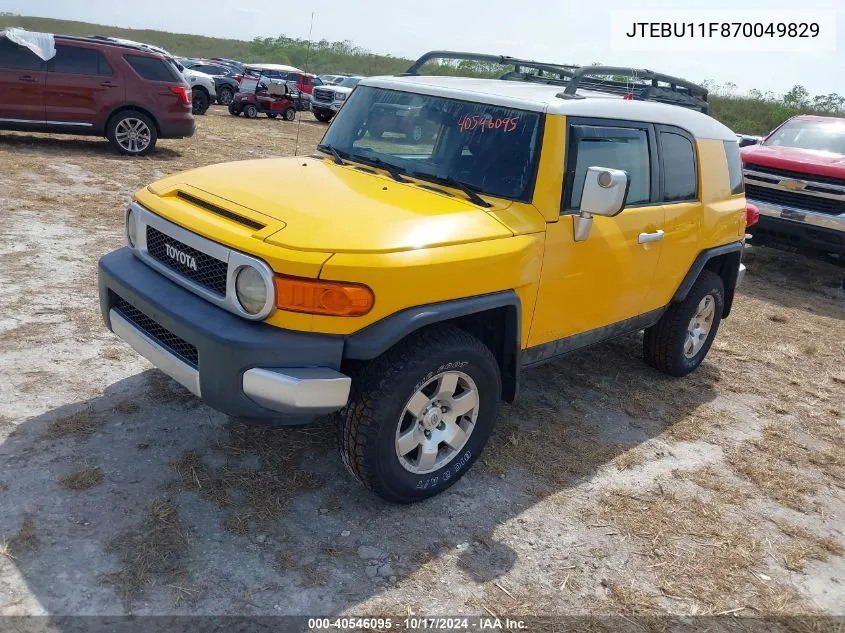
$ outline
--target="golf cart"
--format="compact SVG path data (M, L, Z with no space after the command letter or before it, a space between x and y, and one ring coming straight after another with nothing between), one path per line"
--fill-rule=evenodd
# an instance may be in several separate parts
M266 114L269 118L276 118L280 116L286 120L291 121L295 119L297 110L302 108L300 103L301 99L299 92L287 83L284 76L275 69L269 70L262 67L247 67L245 75L239 84L239 88L228 107L230 114L237 116L242 113L249 118L255 118L260 113Z

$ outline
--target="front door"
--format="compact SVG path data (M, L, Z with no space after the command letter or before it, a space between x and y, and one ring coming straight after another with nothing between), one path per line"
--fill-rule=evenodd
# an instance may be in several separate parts
M41 131L45 129L44 87L46 75L44 62L27 48L17 45L6 38L0 37L0 127Z
M45 105L48 130L53 132L101 129L109 113L124 100L124 84L98 48L81 45L56 45L57 55L49 61L45 94Z
M596 333L598 338L611 334L615 324L623 323L647 311L646 300L656 272L663 244L664 206L660 203L655 130L650 124L629 124L591 120L582 123L569 120L565 186L560 220L548 225L544 260L538 296L529 339L529 348L580 334ZM624 209L614 217L594 217L589 235L584 241L575 241L575 223L587 169L593 166L621 169L628 173L630 184Z

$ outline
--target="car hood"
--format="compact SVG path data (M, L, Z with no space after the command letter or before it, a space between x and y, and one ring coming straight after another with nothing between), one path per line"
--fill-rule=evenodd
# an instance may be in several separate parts
M835 153L780 146L755 145L746 147L741 149L742 160L750 166L755 164L767 167L822 176L841 178L845 179L845 156Z
M332 252L393 252L510 237L514 234L493 215L507 208L511 203L501 203L487 210L467 201L463 193L423 182L399 183L380 171L357 164L336 165L331 159L314 156L258 160L218 164L171 176L150 186L150 192L161 195L183 186L208 193L217 199L245 207L277 221L282 228L265 238L269 243L297 250Z

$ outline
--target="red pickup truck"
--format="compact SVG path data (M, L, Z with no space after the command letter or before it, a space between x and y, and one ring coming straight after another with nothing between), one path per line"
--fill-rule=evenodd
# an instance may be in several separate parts
M845 256L845 118L800 115L786 121L758 143L743 147L741 151L745 178L746 199L757 207L760 213L759 223L749 231L756 237L755 241L785 243L796 247Z

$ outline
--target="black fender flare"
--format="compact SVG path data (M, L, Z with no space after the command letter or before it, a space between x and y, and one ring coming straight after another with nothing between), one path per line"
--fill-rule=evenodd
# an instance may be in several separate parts
M499 362L502 375L502 398L510 402L515 398L518 390L521 344L521 304L518 296L512 289L488 294L452 300L408 308L388 316L348 336L344 346L344 359L365 361L373 359L385 352L413 332L421 328L443 322L455 322L459 325L469 317L497 310L504 310L504 331L500 333L500 339L492 350Z
M672 298L673 303L684 300L698 277L710 261L718 257L727 256L728 265L721 271L717 271L723 279L725 288L725 304L722 317L727 317L730 312L734 295L741 258L744 245L742 240L703 250L697 255L690 268Z

